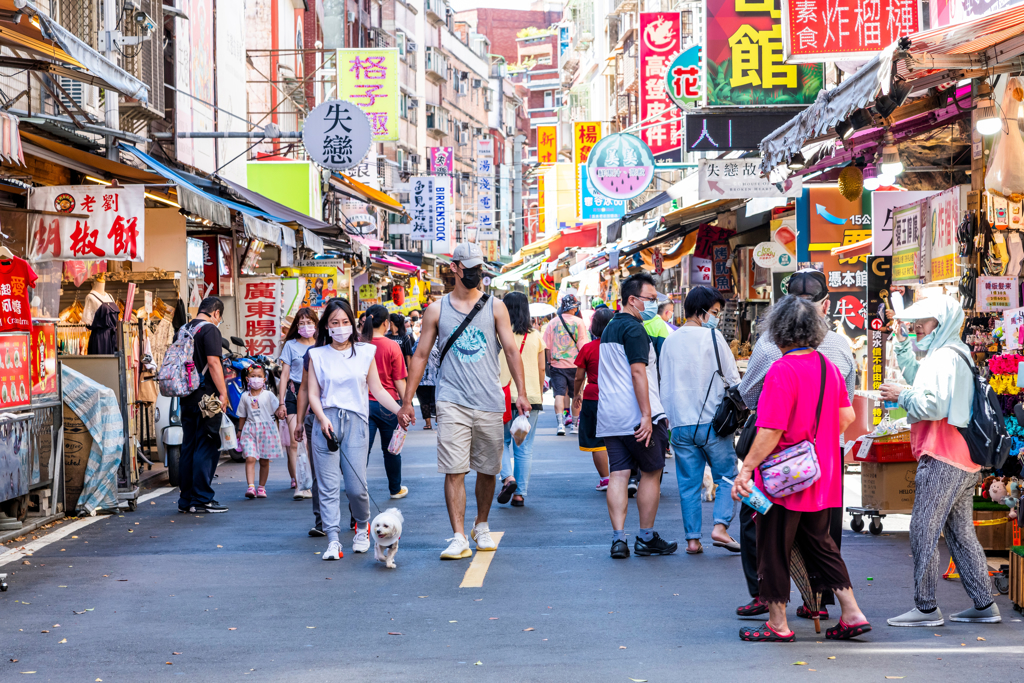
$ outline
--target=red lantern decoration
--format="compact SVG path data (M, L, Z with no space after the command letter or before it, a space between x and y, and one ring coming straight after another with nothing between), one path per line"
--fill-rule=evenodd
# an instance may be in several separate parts
M405 288L400 285L394 285L392 292L392 300L395 305L400 307L404 305L405 292Z

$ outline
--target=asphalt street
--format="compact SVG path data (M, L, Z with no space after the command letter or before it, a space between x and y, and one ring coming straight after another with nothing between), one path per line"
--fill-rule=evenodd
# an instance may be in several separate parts
M101 681L337 681L557 681L804 680L818 675L831 681L905 680L909 681L966 680L973 675L1003 681L1024 680L1024 624L1004 596L997 599L1005 621L997 625L952 624L932 629L891 629L884 620L912 607L912 567L907 532L894 530L878 537L846 531L842 547L859 601L875 629L855 642L834 643L814 634L813 623L794 617L798 594L789 610L798 641L790 645L739 642L735 606L748 601L738 556L710 546L711 503L704 504L705 554L610 560L610 524L589 455L578 452L575 436L555 437L551 407L541 418L527 506L494 506L490 526L503 534L479 587L461 587L472 560L441 562L438 557L450 534L435 457L436 431L411 431L403 455L408 498L392 502L404 512L405 525L395 571L351 550L351 532L342 533L345 558L332 564L319 559L327 540L306 535L312 522L309 501L292 501L284 463L274 463L267 499L245 500L244 466L222 462L216 484L218 501L231 507L227 515L178 515L174 492L144 500L136 513L103 517L0 568L9 573L10 591L0 594L0 680ZM664 478L657 528L664 537L684 542L673 462ZM390 505L378 443L371 458L370 493L382 510ZM939 605L947 615L970 604L958 581L939 585ZM638 525L632 501L626 527L631 542ZM476 509L469 476L469 525Z

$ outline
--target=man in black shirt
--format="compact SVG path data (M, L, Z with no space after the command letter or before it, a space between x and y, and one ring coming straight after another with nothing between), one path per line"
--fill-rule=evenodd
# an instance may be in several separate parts
M216 395L225 408L229 403L221 363L222 337L218 328L223 318L224 304L218 297L207 297L200 304L196 318L182 327L194 335L194 362L202 380L195 391L181 399L183 438L179 462L179 512L208 513L226 512L228 508L220 505L213 499L214 493L211 485L219 460L219 434L209 434L199 407L200 402L205 395ZM180 330L178 335L187 333Z

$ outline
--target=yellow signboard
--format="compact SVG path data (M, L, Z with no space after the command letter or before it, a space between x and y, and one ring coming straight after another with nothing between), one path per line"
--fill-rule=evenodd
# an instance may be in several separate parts
M395 141L399 139L399 111L400 99L398 83L398 48L355 49L339 49L337 54L338 88L338 98L358 105L370 118L372 138L376 141Z
M544 164L552 164L556 162L557 158L557 126L537 126L537 147L538 153L537 158L539 163Z
M601 122L576 122L574 125L574 139L573 143L575 167L586 163L591 150L602 137Z

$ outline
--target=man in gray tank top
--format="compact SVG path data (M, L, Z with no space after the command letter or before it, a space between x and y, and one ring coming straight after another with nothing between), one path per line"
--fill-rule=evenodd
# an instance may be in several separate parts
M464 530L466 500L465 475L471 468L478 473L475 489L478 510L472 533L477 549L483 551L497 549L489 531L488 516L495 489L496 477L500 472L503 444L504 393L499 383L499 346L504 351L518 394L516 407L520 413L528 415L531 407L526 395L522 361L505 305L489 295L470 323L455 340L441 362L436 382L436 406L438 421L438 471L445 474L445 499L455 537L441 555L441 559L462 559L472 555ZM484 260L479 245L464 242L454 249L451 266L456 278L454 291L426 309L423 316L419 345L411 360L402 407L398 417L404 429L416 422L411 400L424 374L430 351L436 343L443 349L484 294L479 290Z

